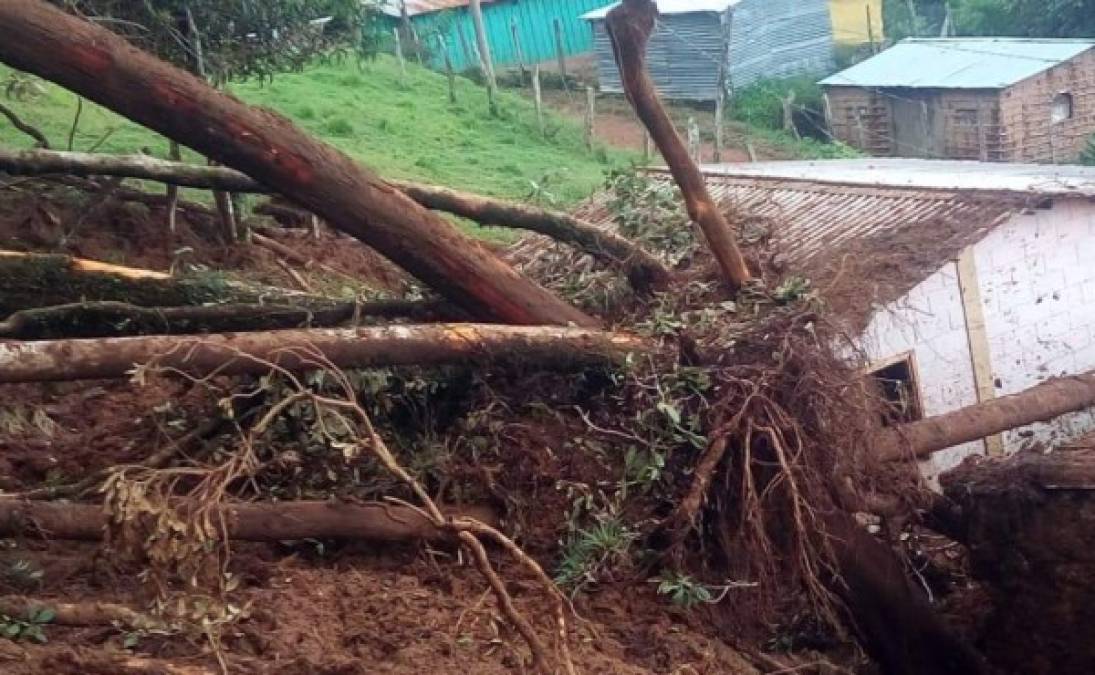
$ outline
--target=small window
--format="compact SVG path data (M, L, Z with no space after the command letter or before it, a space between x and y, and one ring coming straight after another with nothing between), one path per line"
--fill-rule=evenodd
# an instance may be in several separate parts
M869 377L875 393L882 404L881 421L884 426L892 426L922 419L923 413L913 360L911 355L870 372Z
M1056 124L1065 121L1073 117L1073 98L1071 94L1067 93L1059 93L1052 100L1051 123Z

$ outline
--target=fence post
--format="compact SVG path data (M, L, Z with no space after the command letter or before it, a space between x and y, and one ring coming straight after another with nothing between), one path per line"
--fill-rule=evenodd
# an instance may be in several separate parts
M594 139L596 91L594 87L588 86L586 92L586 101L587 105L585 123L585 141L587 150L592 151Z
M648 131L647 132L644 126L643 135L643 155L644 161L649 162L652 156L651 142L651 138Z
M496 89L497 87L490 50L483 19L481 5L481 0L471 0L469 6L472 16L481 62L487 82L489 107L492 114L497 114Z
M519 29L516 17L511 20L511 32L514 45L515 53L517 60L521 78L521 82L524 83L527 71L519 34Z
M444 36L438 33L438 42L446 70L448 81L450 103L457 103L455 84L455 75L452 63Z
M689 153L697 164L701 164L700 136L700 132L694 117L689 116L687 126L687 134L689 149Z
M541 136L545 136L545 127L544 123L542 97L540 74L540 68L538 64L534 64L532 74L532 83L537 121Z
M878 52L878 48L875 42L871 8L868 3L865 7L866 11L867 29L871 52L877 54Z
M716 94L714 144L714 162L719 164L722 160L722 156L724 129L725 88L720 77L720 82Z
M393 28L393 34L395 42L395 53L397 57L400 69L400 85L405 88L407 84L407 78L404 55L403 54L401 38L398 28Z
M555 18L553 21L554 34L558 66L563 88L569 97L569 87L567 83L567 76L564 44L562 26L561 22L559 18Z

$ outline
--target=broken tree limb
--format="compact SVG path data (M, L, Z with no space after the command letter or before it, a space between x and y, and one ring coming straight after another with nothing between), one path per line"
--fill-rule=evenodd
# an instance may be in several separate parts
M707 191L705 180L661 103L646 66L646 48L659 11L653 0L624 0L606 16L606 28L611 41L625 94L660 151L681 191L690 217L702 230L728 284L736 290L751 280L751 274L738 247L728 222Z
M629 270L636 281L648 286L661 285L668 281L669 271L658 258L625 238L567 214L420 183L392 180L390 184L427 209L446 212L475 221L482 225L522 229L539 233L576 247L602 261ZM44 175L62 173L86 177L101 175L151 180L188 187L224 190L235 192L266 193L267 189L246 175L226 167L200 166L162 160L144 155L112 155L34 150L14 151L0 149L0 170L16 175ZM277 204L264 204L255 212L295 219L308 216L292 207Z
M411 324L351 329L323 329L214 334L198 337L151 336L0 343L0 383L125 378L139 364L154 362L158 367L181 370L196 376L214 374L265 374L269 369L264 360L295 371L316 369L318 353L339 368L364 368L408 365L429 366L483 362L524 364L538 368L577 368L621 362L630 353L651 351L651 345L638 337L586 329L554 327L515 327L492 324Z
M15 112L0 103L0 114L7 118L15 128L35 140L37 147L47 149L51 146L48 141L41 131L25 122L17 116Z
M153 630L165 628L164 622L122 605L95 601L75 603L59 602L53 599L36 599L23 596L0 596L0 613L18 619L26 619L33 613L43 609L51 609L54 614L49 623L68 627L107 626L119 625L132 630Z
M443 211L472 220L482 225L516 228L536 232L573 246L604 262L628 270L634 285L644 287L661 286L669 281L670 272L659 259L636 244L621 236L566 214L484 197L469 193L404 181L391 182L415 201L429 209Z
M597 321L529 280L442 217L424 209L346 155L304 133L283 118L249 106L213 88L200 79L135 48L118 35L39 0L7 0L0 4L0 60L11 66L46 78L227 166L236 168L326 219L329 224L360 239L475 316L516 324L597 325Z
M1051 379L1024 391L962 408L948 413L886 429L880 432L874 441L875 454L883 461L923 458L941 450L1030 424L1047 421L1068 413L1095 406L1095 371L1074 376Z
M230 539L265 542L305 539L354 539L380 541L442 540L451 537L447 530L439 528L414 508L381 502L355 503L336 501L286 501L266 503L238 503L222 507ZM0 536L9 537L28 535L49 539L94 541L101 540L109 518L101 505L59 502L0 499ZM446 516L467 517L497 526L499 516L491 509L484 506L446 509Z

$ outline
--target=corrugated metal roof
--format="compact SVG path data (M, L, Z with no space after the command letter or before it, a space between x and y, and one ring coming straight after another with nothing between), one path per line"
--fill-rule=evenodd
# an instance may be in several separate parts
M1006 192L1039 197L1072 196L1095 198L1095 166L1029 164L896 158L864 158L859 159L761 162L753 163L705 165L702 170L709 175L782 181L801 181L869 187L956 190L992 193Z
M1009 86L1073 58L1095 46L1094 40L1009 38L942 38L932 39L916 38L905 40L873 57L821 81L822 85L841 86L934 88L978 88L997 89Z
M865 241L914 228L922 228L929 237L932 228L945 228L956 250L975 242L1021 207L1021 200L990 198L960 190L930 190L907 188L872 187L792 180L788 181L766 176L746 177L718 175L705 168L708 188L713 198L724 208L733 208L745 219L768 224L772 242L791 264L802 266L856 241ZM596 196L579 211L579 215L595 223L610 227L613 216L608 207L608 195L603 193ZM651 173L668 181L672 180L662 169Z
M448 9L463 7L469 5L469 0L405 0L408 16L415 16ZM401 17L401 0L386 0L381 6L381 11L391 16ZM488 4L497 0L482 0L482 4Z
M706 12L723 13L730 7L738 4L742 0L656 0L659 12L663 15L692 13L697 12ZM581 18L588 20L604 19L608 12L621 3L615 2L582 15Z

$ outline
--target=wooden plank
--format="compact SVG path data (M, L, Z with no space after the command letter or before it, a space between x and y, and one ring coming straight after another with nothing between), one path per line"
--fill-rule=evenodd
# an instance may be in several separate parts
M966 248L957 260L956 268L974 377L978 403L984 403L995 398L996 394L991 355L973 247ZM1003 438L999 433L985 438L985 446L988 456L1002 456L1004 452Z

